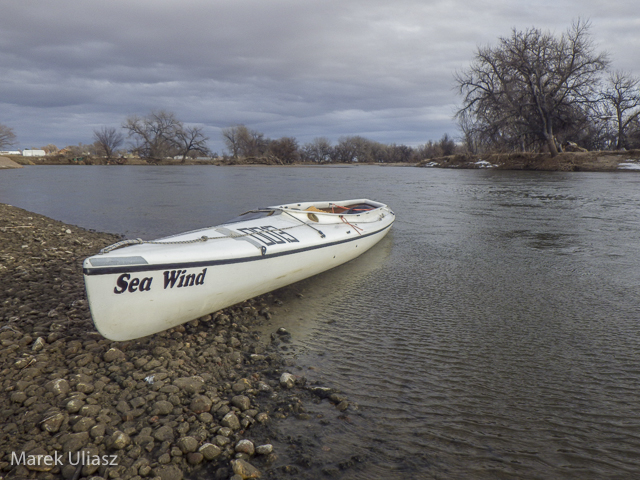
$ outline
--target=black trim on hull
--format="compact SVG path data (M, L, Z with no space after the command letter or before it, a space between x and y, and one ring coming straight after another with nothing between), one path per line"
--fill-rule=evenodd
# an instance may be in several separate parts
M83 273L88 276L153 271L205 267L230 264L243 263L262 260L279 257L332 246L360 240L367 237L378 234L390 228L393 224L395 220L388 225L374 232L342 240L277 253L232 259L202 261L192 262L173 263L169 264L128 266L83 268Z

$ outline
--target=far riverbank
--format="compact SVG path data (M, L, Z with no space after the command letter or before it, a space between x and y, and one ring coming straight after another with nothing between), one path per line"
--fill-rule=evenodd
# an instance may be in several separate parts
M629 151L565 152L553 157L545 153L513 153L477 155L461 154L427 159L417 163L327 163L299 162L292 164L284 164L276 159L262 157L233 159L229 158L217 158L209 160L198 160L188 159L184 161L172 159L160 161L150 161L137 158L122 158L109 160L105 158L88 156L79 158L69 158L61 156L32 157L10 156L1 157L4 162L0 167L9 168L18 168L24 165L125 165L183 166L192 165L229 166L281 166L338 167L368 165L467 169L478 169L491 168L506 170L557 171L569 172L574 171L603 172L640 170L640 150Z

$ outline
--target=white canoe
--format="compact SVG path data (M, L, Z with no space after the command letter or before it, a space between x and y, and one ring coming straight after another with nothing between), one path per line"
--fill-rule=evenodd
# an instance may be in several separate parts
M248 212L225 224L172 236L153 241L127 240L108 247L84 261L83 268L88 299L95 327L106 338L117 341L131 340L165 330L253 297L290 284L340 265L358 256L379 242L388 232L395 219L394 213L384 204L365 199L346 201L297 203L264 208Z

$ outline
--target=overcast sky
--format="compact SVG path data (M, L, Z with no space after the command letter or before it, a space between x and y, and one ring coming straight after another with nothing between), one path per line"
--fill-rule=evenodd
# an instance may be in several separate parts
M222 154L221 128L243 123L273 139L292 135L302 144L322 135L335 142L342 136L359 135L385 143L416 145L441 138L444 133L459 136L452 115L461 101L454 88L453 73L468 67L478 46L496 43L497 38L532 26L562 34L578 17L592 21L592 37L600 50L609 52L613 68L640 75L640 7L637 0L472 0L54 0L2 0L0 7L0 123L13 128L21 148L40 147L52 143L59 147L93 142L93 131L103 126L120 127L128 115L143 115L161 109L173 112L186 124L203 126L212 150Z

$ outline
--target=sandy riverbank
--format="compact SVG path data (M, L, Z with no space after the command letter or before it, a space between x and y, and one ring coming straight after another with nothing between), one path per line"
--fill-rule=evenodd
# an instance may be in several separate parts
M4 169L23 168L23 166L7 157L3 156L0 156L0 169Z
M284 472L297 474L296 478L309 478L302 467L289 463L290 457L277 449L282 444L273 423L290 416L310 419L304 405L315 402L330 402L337 406L336 415L350 407L346 399L333 390L308 385L300 374L282 379L295 368L278 353L288 334L273 327L271 337L262 340L253 328L277 315L280 301L272 294L257 298L156 335L129 342L112 342L101 337L93 328L84 290L81 265L83 258L120 239L115 235L91 232L7 205L0 204L0 281L4 290L0 298L0 426L0 478L71 479L101 479L116 478L134 480L153 478L157 480L252 478L260 472L261 478L280 478Z

